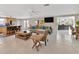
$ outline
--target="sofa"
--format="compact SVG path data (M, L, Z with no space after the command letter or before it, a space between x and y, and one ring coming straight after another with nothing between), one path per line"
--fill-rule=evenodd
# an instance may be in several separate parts
M30 31L35 32L37 32L38 29L43 30L48 30L48 33L51 34L53 29L51 28L53 27L45 26L31 26L30 29Z

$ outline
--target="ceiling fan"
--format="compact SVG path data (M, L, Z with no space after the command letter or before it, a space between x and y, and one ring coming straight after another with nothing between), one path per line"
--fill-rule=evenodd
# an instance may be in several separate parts
M45 7L50 6L50 4L44 4Z

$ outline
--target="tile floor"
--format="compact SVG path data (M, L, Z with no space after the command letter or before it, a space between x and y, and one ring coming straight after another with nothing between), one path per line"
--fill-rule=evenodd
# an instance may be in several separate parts
M76 40L75 37L70 35L67 30L63 31L64 30L58 30L60 31L55 31L51 34L53 35L48 35L49 42L48 40L47 46L44 46L44 45L38 49L40 49L40 51L38 52L34 49L32 49L32 47L33 43L31 39L30 39L26 41L16 38L15 39L15 35L7 37L4 37L0 36L0 53L2 54L6 53L4 54L62 54L63 53L64 54L71 53L69 54L74 53L79 53L79 40Z

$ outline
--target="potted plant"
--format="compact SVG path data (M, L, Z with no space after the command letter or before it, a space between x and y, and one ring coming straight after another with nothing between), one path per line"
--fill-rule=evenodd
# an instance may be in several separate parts
M76 21L76 26L78 26L79 28L79 21Z

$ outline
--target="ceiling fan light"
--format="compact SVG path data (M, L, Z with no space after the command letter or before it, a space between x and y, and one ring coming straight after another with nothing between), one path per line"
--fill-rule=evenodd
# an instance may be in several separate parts
M45 7L49 6L51 4L44 4Z

